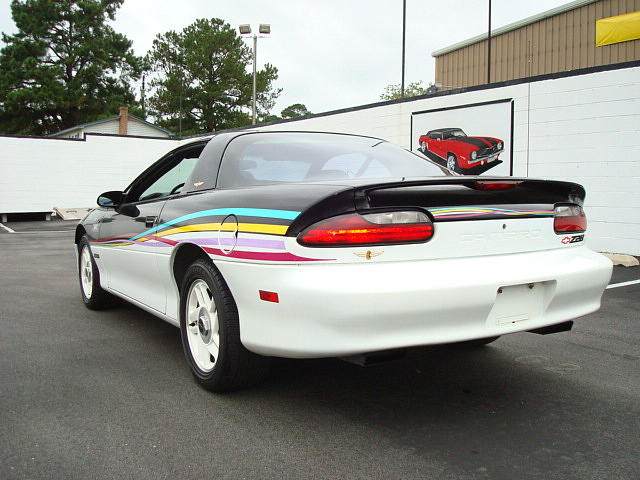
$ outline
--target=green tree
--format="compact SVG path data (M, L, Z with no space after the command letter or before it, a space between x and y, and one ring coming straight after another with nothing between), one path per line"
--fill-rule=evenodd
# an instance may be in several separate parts
M432 84L426 87L424 86L422 81L416 81L408 84L405 88L404 97L410 97L428 94L437 91L437 88ZM380 100L393 100L401 98L401 84L392 84L385 87L384 91L380 96Z
M312 114L311 113L304 104L296 103L298 104L293 104L285 108L281 111L281 115L282 119L288 119L300 117Z
M252 75L246 70L252 61L252 53L232 27L220 19L213 18L197 20L180 32L170 31L157 36L146 58L154 77L150 82L153 92L149 100L149 107L159 124L184 135L208 132L251 124L250 109L252 97ZM263 69L257 72L257 114L259 118L267 118L281 90L273 88L273 83L278 77L277 68L267 63Z
M132 79L137 79L141 69L141 61L133 54L130 41L124 36L115 32L106 22L114 19L116 12L124 0L13 0L11 4L12 16L19 32L12 35L1 34L5 45L0 52L0 132L14 134L44 135L116 113L121 105L135 106L135 97L129 84Z

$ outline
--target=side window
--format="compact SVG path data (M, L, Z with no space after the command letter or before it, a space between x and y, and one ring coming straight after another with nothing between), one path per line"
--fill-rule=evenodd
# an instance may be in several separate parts
M176 165L157 179L140 194L137 201L142 201L165 197L174 194L180 193L184 187L184 183L191 173L195 166L198 160L197 156L194 157L184 158Z

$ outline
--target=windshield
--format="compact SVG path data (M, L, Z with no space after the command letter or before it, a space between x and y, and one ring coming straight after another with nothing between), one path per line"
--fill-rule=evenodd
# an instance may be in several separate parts
M455 129L445 132L444 133L444 138L458 137L467 136L463 130L459 129Z
M447 176L442 168L426 159L387 142L376 139L346 135L315 133L266 132L244 135L236 138L229 143L222 160L218 181L218 188L228 188L279 183L295 183L355 179L386 179L404 177Z

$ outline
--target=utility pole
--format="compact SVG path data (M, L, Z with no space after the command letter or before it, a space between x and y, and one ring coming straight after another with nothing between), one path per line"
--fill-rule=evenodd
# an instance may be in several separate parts
M488 30L487 61L487 84L491 83L491 0L488 0Z
M406 34L406 0L403 0L403 19L402 54L402 69L401 92L401 96L403 99L405 92L405 56Z
M140 94L141 96L141 105L143 114L143 118L146 118L146 107L145 103L146 103L145 99L146 91L146 86L145 82L146 78L146 74L144 72L142 75L142 81Z
M179 136L181 136L182 130L183 100L184 80L182 76L180 78L180 85L179 106Z

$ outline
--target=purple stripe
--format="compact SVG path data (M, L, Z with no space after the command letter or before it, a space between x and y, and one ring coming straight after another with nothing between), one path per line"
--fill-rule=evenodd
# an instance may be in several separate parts
M282 240L257 239L248 238L237 240L236 246L241 247L250 247L265 248L277 250L285 250L285 242ZM198 245L212 247L217 247L219 246L217 238L186 238L181 240L181 242L190 242ZM135 242L138 244L154 247L163 246L169 246L165 243L153 240L148 240L143 242ZM235 240L231 238L223 238L220 242L221 245L226 246L232 246Z
M273 249L280 250L285 250L285 242L281 240L257 239L251 238L238 238L236 244L239 247L252 247ZM218 244L218 238L201 238L191 239L193 238L186 239L186 238L181 241L188 241L199 245L203 245L215 247L219 245L230 246L234 245L234 239L230 238L222 238Z

